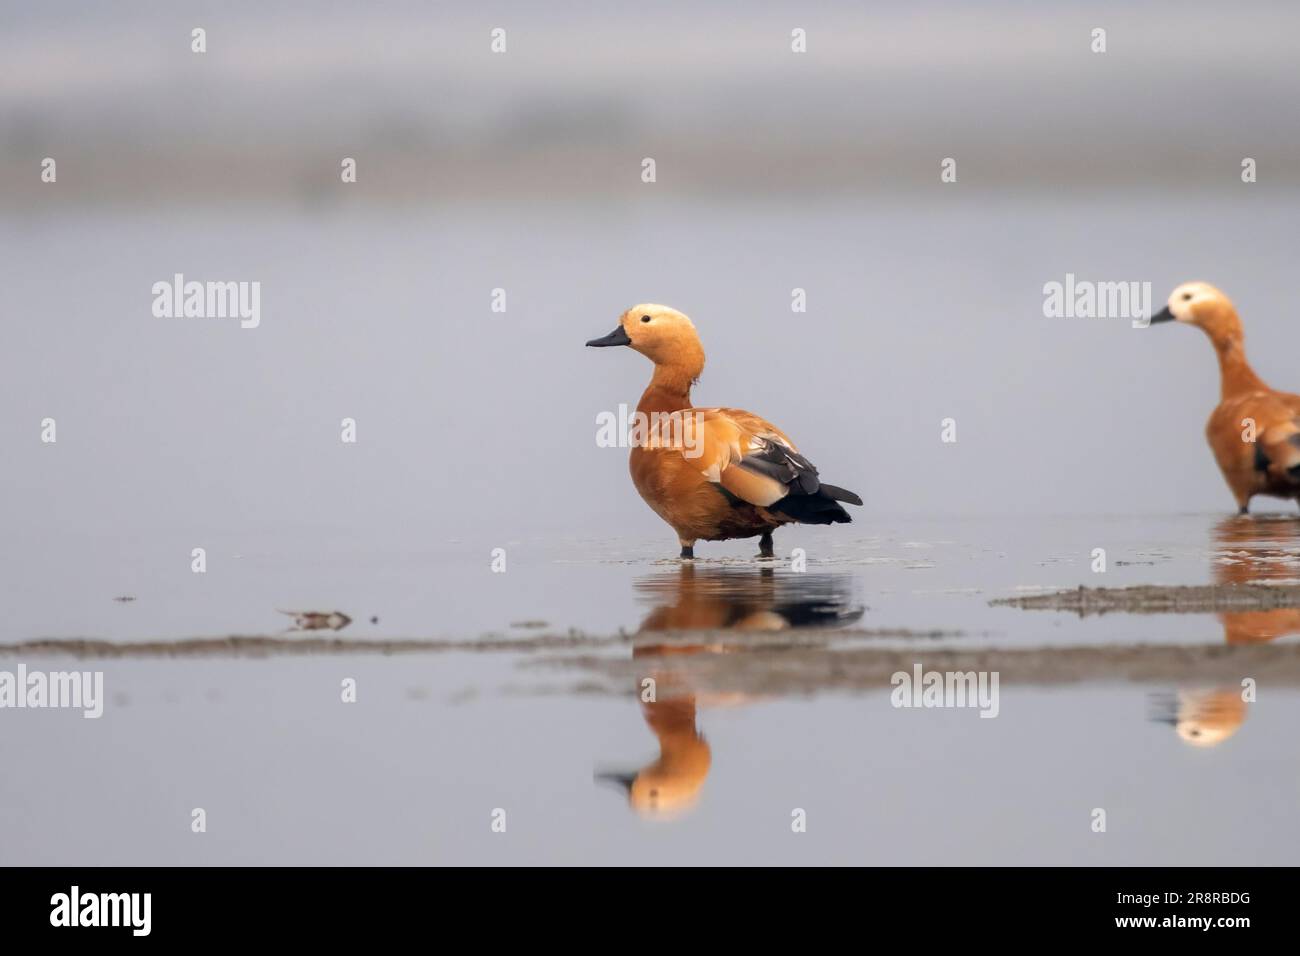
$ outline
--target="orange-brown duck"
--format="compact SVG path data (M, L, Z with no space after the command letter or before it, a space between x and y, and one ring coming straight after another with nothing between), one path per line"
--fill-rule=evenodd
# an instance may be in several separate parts
M1204 282L1189 282L1175 289L1164 309L1150 319L1152 323L1175 321L1200 328L1209 338L1216 351L1220 368L1221 397L1206 426L1207 439L1241 513L1247 513L1250 499L1258 494L1295 500L1300 494L1300 396L1271 389L1254 372L1245 356L1242 324L1232 303L1220 290Z
M722 407L697 408L692 405L691 389L704 368L704 352L694 326L688 316L664 305L644 304L625 311L613 333L586 343L593 347L628 346L654 362L654 373L637 407L638 418L649 425L634 439L629 464L634 485L647 504L677 532L683 558L693 558L696 539L719 540L760 536L760 556L773 557L772 530L786 523L831 524L852 520L840 503L863 504L857 494L821 482L817 470L781 429L745 410Z

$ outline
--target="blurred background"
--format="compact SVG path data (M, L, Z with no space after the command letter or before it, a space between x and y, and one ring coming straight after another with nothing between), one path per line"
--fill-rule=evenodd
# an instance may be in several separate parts
M1201 431L1218 391L1212 350L1189 328L1132 329L1126 319L1044 319L1043 286L1073 273L1083 280L1151 282L1157 306L1180 281L1203 277L1237 301L1259 373L1277 386L1300 388L1290 361L1300 173L1300 75L1294 68L1300 9L1289 3L931 3L745 3L568 4L556 11L525 3L12 3L0 10L0 252L5 263L0 431L3 525L24 542L59 531L120 541L153 534L357 535L394 549L455 540L480 551L512 535L600 531L672 538L630 488L623 451L595 447L595 415L637 401L650 367L635 353L583 350L635 302L666 302L694 316L710 358L696 401L749 407L787 429L829 480L862 492L862 515L1097 514L1231 510ZM189 279L261 282L262 323L153 317L151 285L180 271ZM57 419L58 445L39 442L44 417ZM957 419L957 444L940 443L940 421ZM357 420L358 444L340 442L342 418ZM957 183L939 182L943 158L957 159ZM207 53L191 53L191 28L206 29ZM57 183L40 182L42 158L57 160ZM340 182L342 158L357 160L357 183ZM1241 182L1242 158L1257 160L1258 183ZM490 30L506 30L507 53L490 52ZM792 29L807 31L807 53L791 53ZM807 313L791 313L793 288L806 289ZM642 158L656 159L657 182L641 182ZM491 312L492 289L506 289L507 312ZM1106 29L1106 53L1091 52L1095 27Z

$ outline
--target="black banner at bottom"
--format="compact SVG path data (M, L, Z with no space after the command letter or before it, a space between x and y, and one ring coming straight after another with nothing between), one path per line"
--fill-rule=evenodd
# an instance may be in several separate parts
M327 868L323 869L93 869L33 868L0 870L0 919L7 941L40 937L96 945L114 940L235 942L282 938L297 943L386 942L468 929L488 930L493 944L515 933L537 944L539 932L564 920L580 933L594 927L626 933L629 946L644 932L646 946L675 922L699 941L711 925L733 945L752 935L768 937L784 923L812 939L846 930L872 938L978 925L984 938L1097 935L1184 939L1195 934L1228 942L1254 930L1279 931L1291 921L1293 871L1286 869L800 869L622 869L596 877L588 870Z

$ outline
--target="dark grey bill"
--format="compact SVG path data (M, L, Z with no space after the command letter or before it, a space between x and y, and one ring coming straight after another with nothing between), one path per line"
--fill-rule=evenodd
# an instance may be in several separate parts
M631 340L620 324L614 331L603 337L590 340L585 344L589 347L599 347L622 346L631 345Z
M599 783L608 784L621 790L626 794L630 794L635 780L635 774L607 772L595 773L594 779Z

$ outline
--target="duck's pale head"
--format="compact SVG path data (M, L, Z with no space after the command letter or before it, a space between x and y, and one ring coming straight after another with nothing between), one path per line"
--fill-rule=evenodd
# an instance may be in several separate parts
M1190 745L1198 747L1215 747L1236 733L1246 718L1246 705L1241 698L1240 690L1236 688L1219 690L1199 691L1181 691L1178 695L1178 710L1175 728L1180 738Z
M1205 282L1195 281L1179 285L1170 296L1164 309L1151 318L1152 323L1175 321L1199 327L1217 341L1240 337L1241 325L1233 304L1221 290Z
M703 350L696 330L688 315L670 307L656 304L639 304L623 313L616 328L609 334L585 343L591 347L628 346L649 358L658 365L677 366L693 371L693 376L698 375L703 366Z
M597 781L615 785L626 792L629 805L637 814L647 819L672 820L684 815L696 805L711 766L711 750L704 738L693 732L678 739L661 737L662 757L635 773L597 773Z

